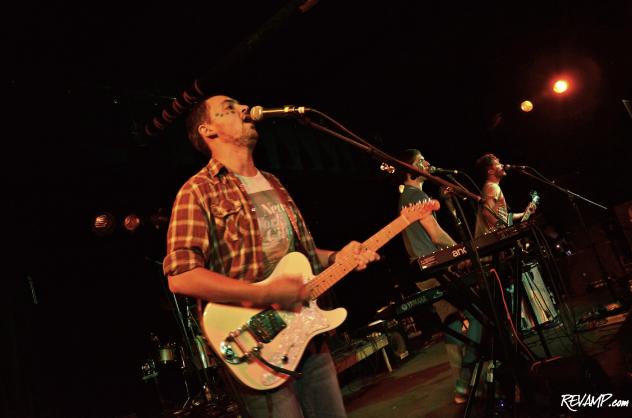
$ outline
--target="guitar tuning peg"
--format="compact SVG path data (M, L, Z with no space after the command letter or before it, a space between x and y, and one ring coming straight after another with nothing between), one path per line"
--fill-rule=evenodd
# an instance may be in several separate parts
M382 171L386 171L387 173L392 174L395 172L395 168L394 167L383 162L382 164L381 162L380 168Z

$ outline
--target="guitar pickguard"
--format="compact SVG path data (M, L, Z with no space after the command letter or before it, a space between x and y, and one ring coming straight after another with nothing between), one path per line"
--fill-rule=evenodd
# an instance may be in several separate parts
M257 349L262 357L273 365L284 368L298 364L306 346L311 338L318 333L331 328L331 322L324 313L317 305L315 301L311 301L309 305L303 307L299 313L286 311L266 310L258 313L252 317L239 329L231 331L220 345L220 352L225 361L234 365L259 361L253 353ZM268 386L287 376L271 370L267 369L260 376L262 386ZM239 356L232 343L237 345L242 353ZM250 338L245 338L246 334Z
M317 307L316 303L312 301L309 306L303 308L300 313L295 313L283 311L279 313L288 326L276 338L273 345L267 345L264 351L266 359L271 363L279 367L285 367L289 364L293 364L299 361L303 353L304 348L312 337L320 331L327 329L330 325L322 310ZM270 371L262 374L262 384L267 385L273 384L280 378L278 373Z

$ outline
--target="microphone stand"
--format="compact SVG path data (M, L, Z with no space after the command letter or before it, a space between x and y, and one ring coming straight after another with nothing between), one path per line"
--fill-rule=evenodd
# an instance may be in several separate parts
M458 215L455 206L455 201L459 208L461 215L463 212L460 203L455 197L451 189L445 188L441 188L441 195L450 214L452 218L454 225L458 232L462 243L468 239L468 235L464 228L469 227L466 225L467 221L463 216L463 219ZM446 176L454 182L457 183L455 179L450 175Z
M299 122L311 128L321 131L338 138L352 145L368 154L373 158L399 168L413 175L422 176L431 182L450 189L458 196L470 199L482 205L482 198L461 186L432 175L427 171L403 162L387 154L347 129L332 118L316 109L310 108L308 113L315 113L344 131L354 139L346 136L313 121L304 115L299 118ZM514 384L520 386L516 368L516 360L512 356L510 336L504 333L504 327L498 325L502 323L494 302L491 290L492 286L486 281L490 280L486 275L477 250L473 244L474 238L468 228L467 229L469 239L463 242L473 262L475 270L478 274L483 291L487 296L487 302L492 315L493 322L489 328L497 337L513 378ZM472 411L472 407L475 397L475 387L469 394L464 417L468 417ZM474 377L472 381L476 382L480 376L482 367L482 360L480 360L474 373ZM490 343L494 347L494 338Z
M547 179L536 171L537 176L530 173L524 169L518 167L517 171L524 175L537 180L565 194L569 200L576 214L589 245L595 257L601 274L612 297L613 301L620 303L613 281L606 269L604 264L598 252L595 244L589 232L577 202L578 199L604 210L608 208L569 190L559 186L552 181Z

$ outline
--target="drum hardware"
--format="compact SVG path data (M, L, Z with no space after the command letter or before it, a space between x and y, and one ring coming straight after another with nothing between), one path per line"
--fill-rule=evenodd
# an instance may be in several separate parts
M152 332L149 337L151 348L146 358L140 367L141 379L145 384L153 385L152 397L156 397L159 403L159 407L165 410L179 404L188 394L188 383L183 373L183 366L184 357L182 354L182 349L174 342L163 344L160 340L157 335Z
M406 335L409 339L412 338L416 337L422 334L422 331L417 329L416 324L414 318L410 316L406 316L406 317L401 318L400 322L401 322L403 328L406 333Z
M173 363L177 362L177 354L178 348L175 343L169 343L169 344L158 347L156 356L159 363L166 364Z
M185 416L213 416L232 417L237 415L244 407L235 384L225 370L217 365L222 362L215 358L202 333L197 321L195 300L179 297L170 291L161 268L157 268L158 282L161 286L169 306L167 310L171 312L180 335L179 340L171 340L167 343L161 341L155 333L149 333L150 347L148 355L140 367L142 381L146 383L154 382L160 399L161 417ZM145 258L158 266L163 264L147 257ZM147 408L155 408L155 404L148 404ZM155 392L149 396L155 397Z
M155 361L152 359L147 359L145 363L141 366L141 379L144 381L151 379L154 379L158 377L158 371L156 367Z

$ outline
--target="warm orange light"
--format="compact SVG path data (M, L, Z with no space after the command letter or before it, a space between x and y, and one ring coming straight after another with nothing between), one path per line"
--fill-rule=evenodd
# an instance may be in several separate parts
M141 222L139 217L137 215L133 214L129 214L124 220L124 226L126 230L130 231L130 232L135 230L139 227Z
M526 101L521 102L520 107L523 112L530 112L532 109L533 111L533 103L530 101L528 100L524 100Z
M562 94L568 90L569 86L568 82L566 80L560 79L555 82L553 86L553 91L558 94Z
M95 234L99 236L103 236L108 235L112 233L115 227L115 219L110 213L104 212L95 216L92 220L92 230Z

